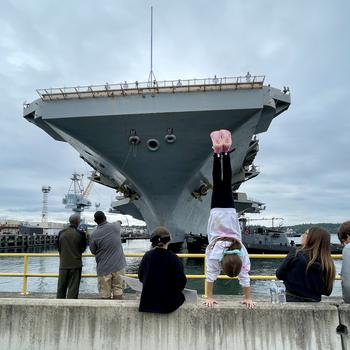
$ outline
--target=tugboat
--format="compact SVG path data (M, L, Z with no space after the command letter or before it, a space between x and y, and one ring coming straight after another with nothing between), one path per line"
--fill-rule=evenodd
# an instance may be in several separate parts
M261 226L247 226L242 233L242 241L249 253L264 253L283 254L288 253L292 250L294 250L297 246L293 241L289 241L285 232L281 228L277 228Z

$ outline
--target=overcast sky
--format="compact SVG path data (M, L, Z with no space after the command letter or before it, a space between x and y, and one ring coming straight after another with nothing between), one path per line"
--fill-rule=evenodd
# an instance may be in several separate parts
M350 94L349 1L293 1L229 0L225 1L189 0L166 1L106 0L102 1L34 0L13 1L3 0L0 4L0 102L1 107L0 162L0 219L40 220L42 204L41 185L49 185L53 188L49 196L49 221L65 220L70 212L62 205L62 199L70 184L70 176L73 171L86 174L91 170L68 144L55 141L42 130L22 118L22 105L25 100L30 102L37 97L35 89L41 88L139 81L147 80L150 62L149 29L150 6L154 5L154 71L157 79L162 80L244 75L248 70L251 74L266 75L266 82L275 87L290 86L292 100L290 109L274 120L267 133L259 135L260 150L255 163L261 167L261 175L241 187L251 197L266 203L267 210L259 217L284 217L286 224L309 222L339 222L350 219L350 112ZM91 195L92 203L99 202L102 210L107 210L114 195L113 191L96 184Z

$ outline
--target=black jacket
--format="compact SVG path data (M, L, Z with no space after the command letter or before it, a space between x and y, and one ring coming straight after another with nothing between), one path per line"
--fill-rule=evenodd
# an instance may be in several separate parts
M277 278L284 281L286 287L286 291L291 293L300 297L311 299L313 301L321 301L321 295L325 295L329 296L333 289L327 290L325 282L326 278L325 274L322 270L322 266L317 259L309 268L306 272L306 268L309 261L309 257L307 253L303 252L296 253L296 251L293 251L286 257L281 266L277 269L276 274Z
M178 307L182 305L185 300L184 296L182 292L186 284L187 280L184 271L183 265L179 258L172 252L162 248L156 248L147 252L144 256L141 262L138 275L140 280L143 284L143 288L140 302L139 311L145 312L164 313L169 313L175 311Z

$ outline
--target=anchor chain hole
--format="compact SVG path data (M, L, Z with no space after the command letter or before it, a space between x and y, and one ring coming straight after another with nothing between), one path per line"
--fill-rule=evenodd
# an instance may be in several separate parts
M147 148L151 151L153 152L159 150L160 146L160 144L158 140L156 139L149 139L147 142Z

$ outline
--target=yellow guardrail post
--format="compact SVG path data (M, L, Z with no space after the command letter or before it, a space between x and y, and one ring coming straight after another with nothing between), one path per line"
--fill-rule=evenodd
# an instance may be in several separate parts
M207 287L206 278L204 280L204 296L206 299L207 295ZM204 257L204 275L206 276L206 260Z
M24 255L24 261L23 278L22 290L21 294L23 295L27 295L28 294L27 290L28 278L28 263L29 257L26 255Z

